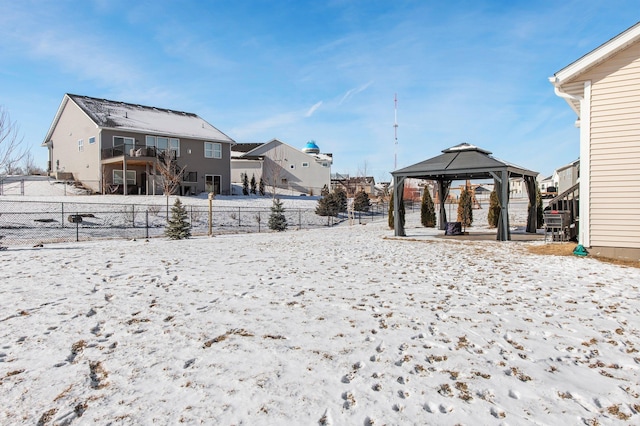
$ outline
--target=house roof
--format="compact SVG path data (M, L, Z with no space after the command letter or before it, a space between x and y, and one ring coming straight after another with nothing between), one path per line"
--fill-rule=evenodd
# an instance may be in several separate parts
M573 81L582 74L602 63L621 51L640 40L640 21L626 30L570 64L554 74L549 80L554 86L557 94L565 99L571 108L580 116L580 98L578 97L569 95L562 89L564 85Z
M197 115L192 113L109 100L71 94L65 95L43 144L49 141L65 106L70 101L76 104L99 128L112 129L135 132L207 140L219 142L234 143L232 139Z
M640 40L640 21L626 30L570 64L554 74L550 79L553 84L558 86L606 60L617 53Z
M232 147L232 151L238 152L241 153L246 153L264 144L265 143L237 143Z
M392 176L401 176L424 179L439 179L454 180L477 179L489 179L494 177L491 173L505 170L509 172L512 177L536 176L538 173L493 157L491 152L467 143L463 143L444 150L443 154L392 172Z
M559 172L567 169L570 168L579 166L580 160L581 159L578 159L574 161L558 168L557 170L556 168L556 172Z
M274 138L270 141L265 143L254 143L238 144L240 145L248 145L245 147L240 147L237 151L245 153L234 157L237 158L245 159L252 158L261 158L265 152L267 152L273 146L283 145L300 152L319 161L325 161L332 162L332 154L312 153L305 152ZM237 145L232 148L236 150ZM247 151L243 151L244 149L248 149Z

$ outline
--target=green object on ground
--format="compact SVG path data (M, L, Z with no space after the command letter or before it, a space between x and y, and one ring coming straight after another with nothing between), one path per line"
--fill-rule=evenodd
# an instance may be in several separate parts
M579 256L586 256L588 255L588 251L581 245L579 245L574 249L573 254Z

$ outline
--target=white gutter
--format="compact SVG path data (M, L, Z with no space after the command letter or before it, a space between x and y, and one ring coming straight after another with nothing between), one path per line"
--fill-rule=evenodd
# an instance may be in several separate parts
M576 95L572 95L561 90L558 85L558 81L557 77L552 77L548 79L554 86L554 93L559 97L564 99L579 117L575 124L576 127L580 127L581 105L584 98ZM577 111L574 102L578 102L580 105L580 107Z
M585 98L576 95L572 95L562 91L559 87L554 84L554 91L556 95L562 98L577 101L581 101ZM555 83L554 81L551 82Z
M580 128L580 167L581 171L579 185L580 196L579 205L579 244L590 248L590 140L591 136L590 131L591 126L590 119L591 81L584 81L583 96L572 95L562 91L558 85L558 78L549 78L554 85L554 91L556 95L564 99L571 105L574 110L572 101L579 101L578 120L575 125Z

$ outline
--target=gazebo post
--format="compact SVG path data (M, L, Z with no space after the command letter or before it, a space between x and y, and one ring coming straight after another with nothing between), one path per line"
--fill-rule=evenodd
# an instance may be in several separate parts
M500 205L500 213L498 221L497 240L502 241L510 240L510 235L508 219L509 182L509 174L508 170L502 170L499 175L494 172L490 172L494 179L494 184Z
M509 191L509 173L506 169L501 172L501 181L502 179L501 190L501 221L500 225L502 230L502 234L500 240L505 241L510 240L509 220L508 213Z
M446 230L446 224L447 220L446 213L445 202L448 196L451 181L442 179L438 179L439 210L439 230Z
M401 223L399 211L401 203L403 202L403 197L404 181L406 177L394 176L394 188L393 186L394 196L394 236L406 236L403 224Z
M536 187L536 179L532 176L524 176L525 186L527 190L529 200L529 204L527 220L526 231L528 233L536 233L538 225L537 222L537 215L538 203Z

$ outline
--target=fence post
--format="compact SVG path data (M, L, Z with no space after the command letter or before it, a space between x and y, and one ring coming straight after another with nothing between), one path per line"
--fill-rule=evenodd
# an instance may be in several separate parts
M241 207L238 207L238 226L240 229L241 225Z
M144 238L148 239L149 237L149 216L148 207L145 213L145 233L146 237Z
M136 225L135 224L135 204L132 204L132 226L134 229Z
M76 242L80 241L79 240L79 225L80 221L78 220L79 216L79 215L76 211L76 221L75 219L76 225Z
M213 218L212 209L212 201L214 196L214 192L209 192L208 195L208 236L211 237L212 235Z
M64 216L64 203L61 203L61 227L63 228L65 227Z
M298 228L301 229L302 229L301 224L301 209L298 209L299 223L299 224Z

